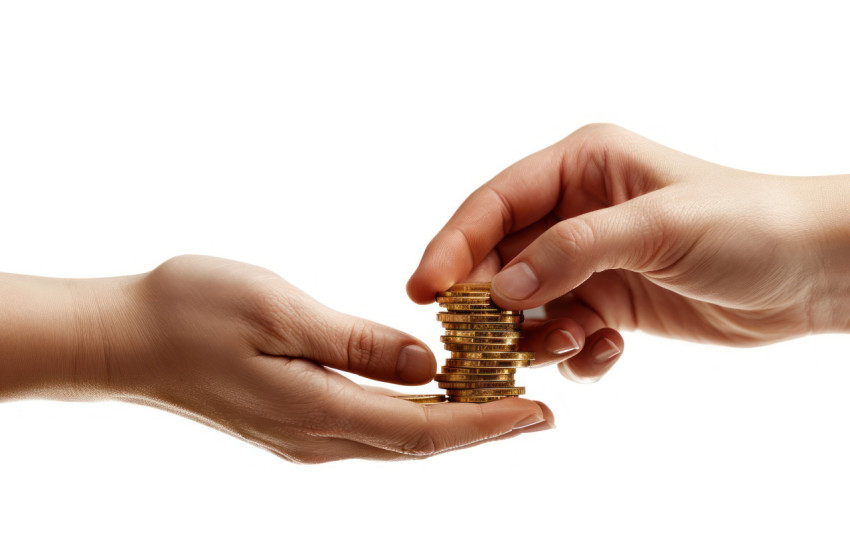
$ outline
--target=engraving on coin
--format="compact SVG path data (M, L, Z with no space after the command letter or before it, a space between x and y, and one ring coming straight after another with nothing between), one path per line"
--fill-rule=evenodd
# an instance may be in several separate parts
M472 389L479 390L483 388L509 388L515 386L515 384L512 380L506 382L496 381L492 382L488 381L474 382L438 382L438 386L448 391L464 389Z
M451 343L456 344L483 345L496 346L503 345L514 346L518 345L520 338L505 338L477 337L457 336L453 335L449 336L445 335L440 337L440 340L447 345Z
M455 368L479 368L490 367L513 368L521 368L531 366L531 360L509 360L487 359L463 359L451 358L446 360L444 367Z
M474 340L481 339L492 339L497 340L506 339L514 339L518 341L521 336L521 332L516 330L445 330L446 333L454 337L466 337Z
M465 303L463 304L440 304L441 307L449 311L456 312L472 313L493 314L501 313L498 308L485 304L471 304ZM506 315L512 315L511 313Z
M483 293L489 296L490 290L490 283L461 283L453 286L447 291L437 293L437 296L454 296L478 293L479 295Z
M443 395L437 394L415 394L411 395L394 395L393 398L395 398L421 404L435 404L447 402L447 398Z
M448 330L486 331L517 331L515 324L511 323L461 323L443 322L443 327Z
M444 374L459 374L463 375L490 374L494 374L515 375L517 367L477 367L473 368L467 367L455 367L445 366L440 370Z
M514 398L519 396L517 395L506 395L502 396L449 396L449 402L478 403L484 403L491 402L508 398Z
M529 361L534 359L534 352L491 351L451 351L450 353L452 358L461 359L490 359L514 361Z
M489 373L485 374L463 373L452 373L444 372L442 373L438 373L435 378L439 382L467 382L478 383L486 381L487 382L514 382L514 374L507 374Z
M489 294L484 295L466 296L466 293L458 293L451 296L437 296L436 301L441 304L484 304L491 305L491 300Z
M438 321L449 323L501 323L508 324L519 323L523 320L521 315L517 315L479 314L461 314L446 312L441 312L436 315Z
M450 397L467 396L497 396L520 395L525 393L525 387L513 387L511 388L492 388L470 389L446 389L447 393Z
M454 352L503 352L512 353L508 350L518 347L515 345L497 344L493 345L481 344L466 344L444 343L445 349Z

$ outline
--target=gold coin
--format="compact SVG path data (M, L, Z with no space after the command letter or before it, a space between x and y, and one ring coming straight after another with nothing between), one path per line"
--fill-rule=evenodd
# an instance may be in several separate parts
M490 291L491 286L490 282L473 282L469 283L459 283L452 286L447 290L454 292L465 292L486 291Z
M500 312L500 308L491 305L462 303L448 304L441 303L440 306L448 311L457 312L464 312L483 313L487 314Z
M516 344L497 344L459 343L444 343L444 348L448 351L469 353L470 352L496 352L503 353L507 352L516 353L518 352L510 350L516 350L517 346Z
M463 330L486 331L520 331L519 325L514 323L465 323L443 322L442 325L445 330Z
M516 368L530 366L534 353L518 351L521 337L523 311L502 309L491 300L489 283L461 283L436 294L435 299L443 309L436 315L445 330L441 340L451 355L436 377L438 386L445 389L450 402L489 402L508 397L515 397L525 393L525 387L516 387L514 381Z
M518 344L521 338L512 338L477 337L449 335L440 336L440 340L444 343L480 345L491 345L496 346L501 345L510 346L514 346Z
M504 316L496 314L492 315L456 314L445 312L441 312L437 314L437 321L449 323L505 323L509 324L514 323L520 323L523 317L519 315L510 315Z
M415 394L413 395L394 395L393 398L395 398L421 404L434 404L447 402L445 395L437 394Z
M485 359L508 360L534 360L535 352L497 351L458 352L450 350L451 358L456 359Z
M441 337L446 350L453 351L491 351L495 350L508 351L519 351L519 344L518 339L513 339L513 341L507 342L500 341L496 342L465 341L469 339L450 339L453 337ZM450 345L455 347L449 347Z
M453 296L436 296L436 302L443 304L482 304L493 305L489 294L481 294L464 293Z
M493 315L508 316L518 316L522 315L522 310L507 310L499 308L495 306L488 306L476 304L440 304L441 307L453 313L459 313L462 315L468 315L468 314L489 316Z
M498 400L514 398L518 397L520 395L488 395L490 396L470 397L449 397L449 402L475 402L479 403L484 402L492 402Z
M463 390L487 388L493 388L512 387L516 384L512 381L504 382L497 381L491 382L483 382L438 382L438 387L439 387L449 390Z
M512 376L516 374L516 367L476 367L472 368L466 367L456 367L444 366L440 369L443 374L438 374L438 376L459 375L463 376L476 375L499 375ZM449 381L444 379L443 381Z
M446 393L451 397L480 396L509 396L525 394L525 387L519 387L503 388L499 387L497 388L465 389L447 389Z
M478 381L493 382L514 382L514 374L484 373L479 374L475 373L438 373L435 378L439 382L468 382L477 383Z
M473 291L464 292L450 291L438 292L435 297L435 301L438 298L443 299L472 298L479 299L490 298L490 292L485 290Z
M446 360L444 367L459 368L483 368L487 367L504 368L519 368L531 366L531 360L506 360L484 359L468 359L452 358Z
M467 338L473 341L478 340L491 340L498 341L519 340L522 335L520 331L508 330L456 330L446 331L448 336L457 338L462 337Z

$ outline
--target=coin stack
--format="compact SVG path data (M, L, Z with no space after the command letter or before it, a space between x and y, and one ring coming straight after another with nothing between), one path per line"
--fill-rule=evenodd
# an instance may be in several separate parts
M534 353L517 351L521 335L522 311L505 310L495 305L490 297L490 283L466 283L453 285L448 291L437 293L436 300L445 311L437 313L437 318L446 330L441 339L450 356L436 377L439 387L445 389L450 402L482 403L525 394L525 388L516 386L514 381L516 368L529 366L534 358Z

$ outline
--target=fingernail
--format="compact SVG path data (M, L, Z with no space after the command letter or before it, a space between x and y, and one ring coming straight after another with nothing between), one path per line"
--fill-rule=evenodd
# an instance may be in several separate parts
M570 360L564 361L558 364L558 370L563 377L575 383L582 384L586 384L595 383L599 381L604 373L585 376L578 376L570 365L571 359Z
M544 421L544 417L540 414L534 414L527 417L512 425L513 430L519 429L540 423L542 421Z
M516 300L521 300L527 298L539 288L539 280L530 266L523 262L510 267L496 275L493 280L493 289L499 292L505 297Z
M429 352L425 349L417 345L408 345L403 348L400 353L397 360L396 369L398 377L403 380L410 383L422 383L427 381L431 378L432 362L432 358Z
M556 426L553 421L545 421L522 428L524 433L536 432L554 429Z
M564 355L578 350L580 346L573 335L569 331L561 329L557 329L549 332L544 341L544 348L549 352L556 355Z
M603 338L595 343L591 351L592 356L597 363L603 363L608 361L612 358L620 353L622 351L609 338Z

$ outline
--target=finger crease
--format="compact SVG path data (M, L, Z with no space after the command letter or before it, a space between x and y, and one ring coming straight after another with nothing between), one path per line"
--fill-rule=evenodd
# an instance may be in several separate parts
M468 253L470 261L470 268L474 267L478 262L472 248L473 248L471 237L468 234L463 228L459 227L455 227L455 230L463 237Z
M515 228L514 215L514 211L510 202L502 193L491 187L488 187L489 192L495 195L500 203L500 212L502 215L502 226L503 230L501 238L503 238L512 232Z

